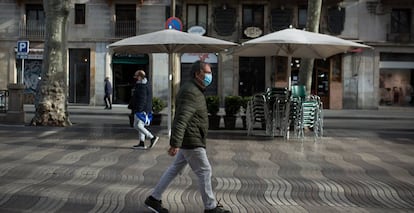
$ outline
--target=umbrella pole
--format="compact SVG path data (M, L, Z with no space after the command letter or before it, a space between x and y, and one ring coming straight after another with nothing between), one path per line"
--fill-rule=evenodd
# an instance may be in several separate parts
M169 139L171 137L171 133L172 115L172 74L173 62L173 58L172 60L173 54L169 52L168 57L169 64L168 71L168 135Z
M291 88L291 66L292 56L288 56L287 65L287 75L288 89L290 92Z

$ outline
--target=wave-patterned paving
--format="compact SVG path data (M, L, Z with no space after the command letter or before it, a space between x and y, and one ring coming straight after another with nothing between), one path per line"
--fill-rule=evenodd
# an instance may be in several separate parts
M414 212L414 157L413 140L403 143L395 143L386 139L377 137L326 137L316 142L312 140L299 141L245 136L241 133L236 138L228 137L223 133L211 132L215 135L208 142L208 153L213 169L213 187L218 200L226 207L235 212L245 213L256 212L264 213L283 212ZM142 203L172 160L167 154L168 141L166 136L162 136L156 147L146 151L129 149L137 142L135 131L127 127L113 127L106 125L87 126L82 128L75 126L66 128L0 127L0 212L150 212ZM198 188L197 179L190 169L186 168L171 185L164 195L163 204L173 212L204 212Z

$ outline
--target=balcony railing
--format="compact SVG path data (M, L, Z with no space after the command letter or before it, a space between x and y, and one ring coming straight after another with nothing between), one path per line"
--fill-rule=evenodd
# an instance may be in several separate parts
M25 23L23 22L20 24L19 29L20 38L24 38L32 40L44 40L45 34L45 23L44 21L32 20L27 20Z
M115 37L121 38L126 37L135 36L137 33L137 22L134 20L130 20L126 21L116 21L115 24Z
M406 43L411 42L413 41L411 33L388 33L387 36L387 41L399 43Z

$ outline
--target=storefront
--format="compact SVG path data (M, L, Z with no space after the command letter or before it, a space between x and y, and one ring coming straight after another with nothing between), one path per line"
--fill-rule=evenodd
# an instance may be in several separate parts
M113 84L113 103L118 104L128 104L130 99L132 89L135 84L135 81L133 77L135 72L140 69L145 71L149 82L152 75L151 74L149 69L149 59L148 55L144 54L130 55L115 54L112 58Z
M314 68L312 74L312 85L311 89L310 94L318 95L321 99L324 109L342 109L342 60L340 55L337 55L324 60L322 59L316 59L314 62ZM273 78L275 82L272 84L277 86L275 87L287 87L286 76L286 67L287 61L286 57L279 57L279 56L275 58L275 73ZM299 72L301 64L301 58L293 58L291 64L291 81L292 85L297 85L299 80Z
M408 53L388 53L384 52L380 54L380 75L379 92L380 90L379 99L379 105L386 106L412 106L413 104L414 93L413 89L414 77L414 54Z
M250 96L255 95L253 94L264 92L266 88L265 83L265 57L239 57L239 95L243 97Z
M43 49L38 49L32 48L34 49L29 49L29 54L25 57L16 54L16 62L17 78L17 82L23 83L25 85L24 96L24 103L29 104L34 103L34 98L36 91L38 83L40 80L41 73L43 60ZM23 71L22 73L22 69L24 69Z
M68 89L69 95L68 99L69 103L86 104L90 103L90 61L90 49L81 48L79 49L69 49L69 87Z

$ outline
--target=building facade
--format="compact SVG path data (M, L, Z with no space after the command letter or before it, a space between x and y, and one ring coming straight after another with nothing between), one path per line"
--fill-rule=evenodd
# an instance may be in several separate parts
M319 32L370 45L375 49L364 49L337 55L324 60L315 60L312 93L317 94L322 98L325 108L336 109L375 109L382 105L411 106L414 80L414 44L411 32L414 3L409 0L323 0ZM171 15L170 0L72 0L67 27L68 39L68 101L74 104L103 105L103 82L107 75L113 82L115 104L127 104L132 86L132 76L136 69L145 69L152 83L154 95L166 99L168 95L168 56L164 54L133 55L129 54L112 54L106 45L124 38L164 29L166 21ZM202 0L176 0L175 16L181 19L184 31L240 43L291 26L301 29L306 27L307 7L307 0L228 0L224 1ZM44 42L44 13L41 0L0 0L0 89L6 89L9 83L25 83L26 103L32 103L41 70ZM177 82L182 82L189 78L188 72L193 61L201 59L212 64L214 75L214 84L208 89L207 94L220 96L222 101L226 95L249 96L262 91L269 87L287 87L286 74L287 59L283 57L241 57L232 55L230 51L225 53L183 54L175 58L182 71L174 77ZM28 56L18 54L17 41L29 41L30 45ZM292 62L292 83L296 82L301 60L295 58Z
M132 81L133 73L138 69L145 69L150 79L158 79L153 81L155 93L163 93L163 85L167 85L166 78L162 75L167 69L166 58L163 54L141 55L111 54L106 45L124 38L163 29L167 14L166 12L170 1L137 1L127 0L121 1L99 0L91 0L89 1L72 1L67 25L68 71L68 102L75 104L102 105L104 92L103 79L109 76L114 86L114 103L124 104L128 103L133 82ZM45 16L41 0L33 0L29 1L21 0L16 1L8 0L0 0L0 66L4 68L0 69L0 89L7 89L8 83L25 83L25 103L32 103L42 67L45 29ZM29 41L29 52L27 56L19 55L17 41Z

